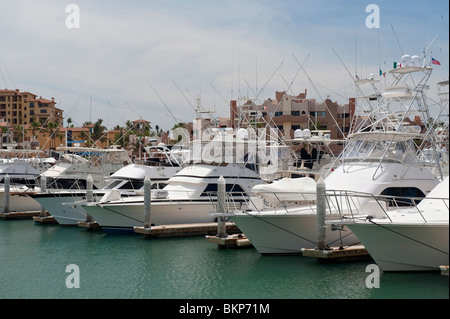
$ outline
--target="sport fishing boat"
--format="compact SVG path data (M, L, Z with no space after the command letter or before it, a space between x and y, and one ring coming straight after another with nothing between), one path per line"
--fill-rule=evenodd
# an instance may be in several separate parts
M0 150L0 183L0 211L5 213L5 209L18 212L31 211L37 211L40 209L36 202L26 195L32 192L39 191L39 175L56 163L55 159L47 156L40 151L9 149L7 150ZM9 192L7 208L5 206L5 190L4 186L6 175L9 179Z
M353 120L356 131L348 136L344 149L339 158L341 164L324 179L327 189L338 189L348 191L359 191L375 195L405 196L424 197L441 181L418 161L421 150L426 146L435 147L433 132L425 127L429 116L425 93L426 83L431 75L432 67L424 67L404 67L391 70L394 79L392 87L402 83L402 87L409 83L409 95L405 95L404 87L395 96L395 90L391 88L385 96L376 95L377 105ZM227 215L249 239L255 248L262 254L301 254L302 248L316 248L318 239L316 205L306 198L304 193L297 193L288 201L259 201L252 211L238 211L228 212ZM328 245L341 246L357 244L360 240L345 226L337 230L328 226L326 233ZM425 128L425 132L419 127L410 124L409 117L420 114ZM339 212L330 206L327 209L327 219L339 219ZM366 199L360 205L374 205L370 200ZM353 204L348 202L342 205L350 209ZM435 159L434 164L439 170L439 161ZM289 187L282 192L290 192Z
M39 210L43 207L60 225L77 225L78 221L86 221L86 214L80 209L71 207L68 203L81 199L86 196L86 190L89 176L92 180L92 186L95 191L103 188L110 183L110 179L112 174L121 168L132 163L125 150L116 148L104 149L80 147L62 147L56 149L59 151L69 151L70 153L63 154L61 160L55 165L41 174L41 178L46 180L39 192L32 192L27 195L31 198L34 199Z
M379 196L375 197L370 195L358 193L348 194L338 194L343 197L344 202L349 195L353 198L361 198L369 196L377 204L370 207L366 207L352 212L342 210L340 220L326 222L331 225L346 225L360 240L380 268L384 271L439 271L440 266L448 265L449 261L449 178L448 176L437 186L419 203L415 204L417 198L410 198L411 207L398 207L394 209L387 209L386 202L406 200L396 198ZM330 191L330 197L335 196Z

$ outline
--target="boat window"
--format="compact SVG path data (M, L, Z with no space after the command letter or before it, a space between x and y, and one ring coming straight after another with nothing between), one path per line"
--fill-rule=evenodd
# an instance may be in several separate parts
M142 180L131 180L129 181L120 187L118 188L121 189L132 189L137 190L144 186L142 185L144 184Z
M414 160L415 149L412 141L394 141L394 142L383 140L355 140L350 142L344 151L343 155L346 160L357 159L365 159L369 158L374 159L379 159L384 158L388 160L393 160L405 163L408 163Z
M50 189L86 189L87 185L86 180L80 179L55 179L51 178L53 179L47 180L47 188ZM96 186L94 184L93 189L96 189Z
M389 202L389 206L406 206L417 205L425 195L420 189L413 187L389 187L382 191L380 195L391 197L392 195L393 199Z
M226 193L230 193L231 195L236 196L244 195L245 193L244 189L239 185L235 184L226 184ZM217 192L217 184L215 183L213 184L208 184L201 195L201 196L205 196L212 195L214 195L210 193Z
M152 189L162 189L169 184L166 183L156 182L154 183L152 183L151 188Z
M112 189L116 187L121 183L124 181L122 180L115 180L113 181L106 186L105 189Z

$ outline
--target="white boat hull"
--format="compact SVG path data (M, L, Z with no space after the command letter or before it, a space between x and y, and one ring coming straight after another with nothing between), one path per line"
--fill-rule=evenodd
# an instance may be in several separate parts
M77 226L79 221L87 221L87 214L83 207L79 205L74 205L75 201L80 201L85 199L85 195L70 194L68 195L65 194L60 196L56 195L47 194L45 195L40 195L39 197L35 197L35 200L40 203L41 206L45 208L52 217L61 225L73 226Z
M28 196L28 195L24 193L18 194L9 194L9 211L19 212L40 211L41 205L32 198ZM0 211L3 212L5 208L4 205L5 201L5 197L3 191L0 195Z
M375 261L383 271L438 271L440 265L448 265L449 261L449 229L448 222L439 224L435 223L403 225L385 223L376 225L366 222L357 223L347 225L358 237Z
M244 212L235 214L229 218L237 224L239 228L249 239L253 246L257 249L260 254L301 254L302 248L309 249L316 248L318 240L317 217L316 213L292 214L285 214L281 213L268 215L264 213L260 214L248 214ZM334 230L327 226L326 231L326 241L328 246L345 246L357 244L360 241L345 226L342 231ZM335 218L338 216L332 215L327 216L327 218Z
M216 211L214 207L208 199L203 201L175 201L171 202L163 201L151 201L150 222L153 225L181 224L186 223L197 223L214 222L217 217L210 215ZM112 229L128 231L133 231L134 226L144 226L144 207L141 202L135 205L131 204L123 205L110 205L102 207L101 204L94 203L83 206L88 215L92 217L105 231Z

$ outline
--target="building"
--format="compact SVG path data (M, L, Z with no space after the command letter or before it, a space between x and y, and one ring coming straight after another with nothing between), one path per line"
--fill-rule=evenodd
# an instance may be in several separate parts
M37 98L37 95L29 92L20 92L19 89L13 90L6 90L0 90L0 121L8 123L11 126L26 126L30 125L34 122L39 123L39 127L46 127L51 123L63 126L62 125L63 119L63 110L56 107L56 103L53 97L49 100L41 97Z
M22 92L18 89L14 90L5 89L0 91L0 120L2 131L1 143L2 147L25 147L34 148L42 143L38 140L48 141L47 133L54 130L59 127L62 127L63 119L63 110L56 107L56 103L53 97L49 100L38 96L29 92ZM39 132L39 138L36 137Z
M270 127L278 129L280 137L287 140L294 138L294 133L296 129L324 130L328 131L331 139L342 139L349 132L351 124L351 120L355 111L355 98L350 98L348 104L342 105L332 101L328 98L320 103L314 99L307 99L307 92L306 88L304 92L297 95L290 95L283 91L275 93L275 99L269 98L259 105L251 100L247 100L244 104L239 107L234 99L230 103L230 121L229 125L233 127L250 125L256 127ZM335 151L340 152L340 146Z

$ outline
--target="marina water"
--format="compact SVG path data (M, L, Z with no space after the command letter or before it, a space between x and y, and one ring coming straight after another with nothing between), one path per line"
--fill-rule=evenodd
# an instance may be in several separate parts
M107 234L101 231L89 231L80 228L55 225L38 225L29 220L0 220L0 299L62 299L84 298L95 299L226 299L449 299L449 280L438 272L430 273L380 273L379 288L367 288L366 281L370 273L365 270L373 261L365 261L325 264L317 262L314 258L295 256L262 256L253 248L221 250L201 237L145 239L142 235L119 235ZM67 281L73 273L65 268L69 265L76 265L79 271L79 288L68 288Z

